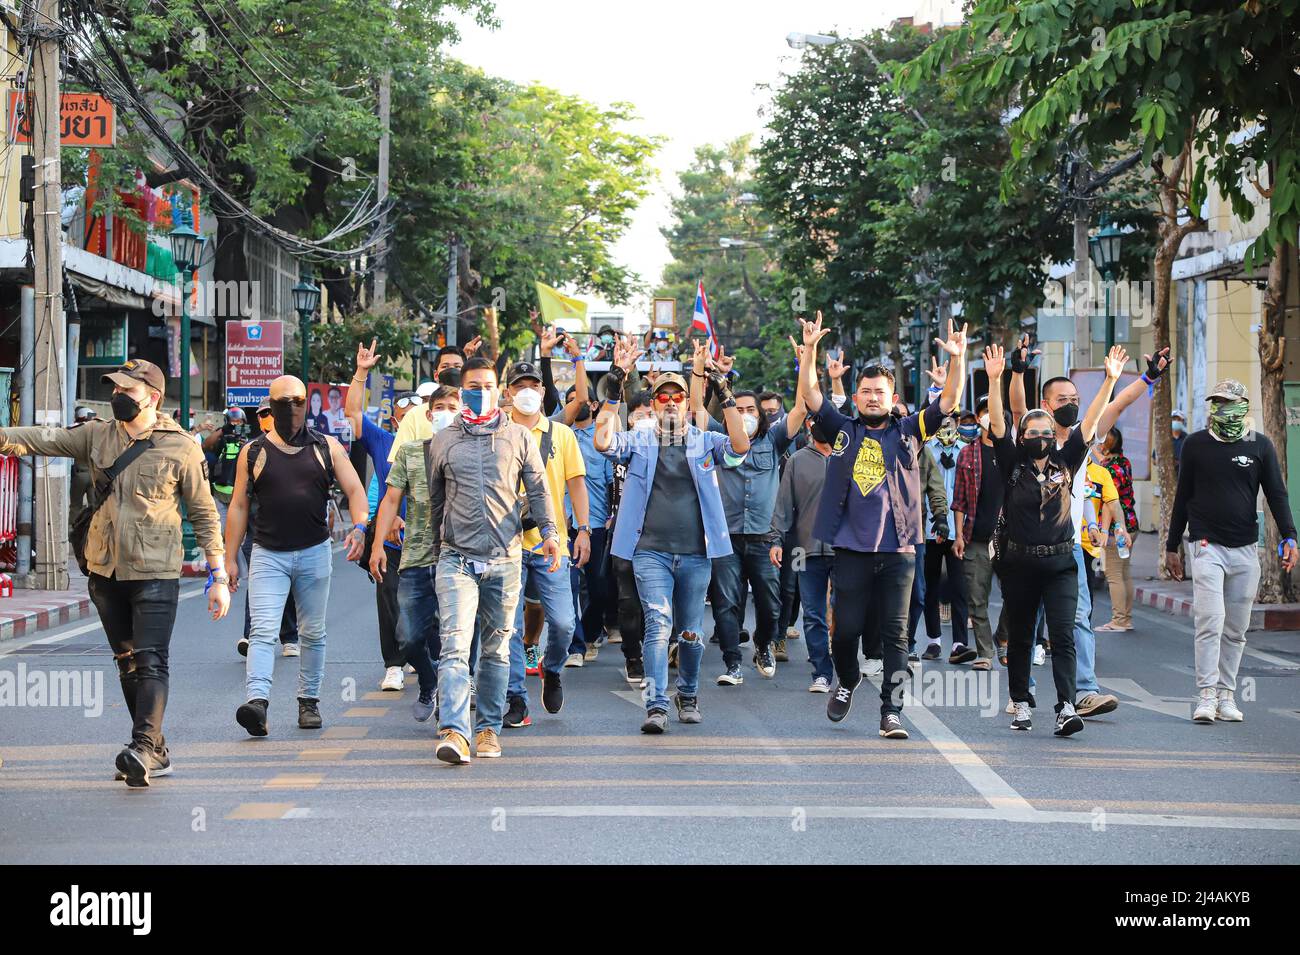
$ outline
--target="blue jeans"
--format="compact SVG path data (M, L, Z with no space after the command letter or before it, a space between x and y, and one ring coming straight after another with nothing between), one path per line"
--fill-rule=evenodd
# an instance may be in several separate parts
M397 594L399 613L396 629L396 638L399 654L416 670L421 694L432 693L436 688L436 665L441 645L439 632L438 605L435 583L436 565L400 568Z
M824 556L811 556L806 558L804 569L798 572L799 597L803 612L803 633L814 677L823 677L833 683L834 670L829 651L829 632L827 620L827 601L828 587L834 562L832 558Z
M294 551L273 551L254 544L249 568L250 640L246 663L246 681L247 699L269 699L282 616L288 596L292 593L296 609L300 647L298 697L319 700L324 671L326 643L326 615L332 569L332 542L327 540L317 545Z
M1076 690L1079 695L1100 692L1095 675L1095 636L1091 624L1092 601L1085 561L1085 556L1081 544L1076 540L1072 551L1078 568L1078 600L1073 629L1073 635L1076 657Z
M648 709L668 709L668 646L670 634L679 633L677 690L680 696L693 697L698 694L698 678L704 652L704 644L701 633L705 597L711 577L711 562L705 555L679 555L644 550L634 553L633 568L638 592L644 611L643 656L648 683L643 695Z
M521 585L526 587L530 580L536 585L546 621L546 639L543 666L544 671L559 674L563 668L575 630L576 616L567 558L562 556L559 568L553 574L547 570L547 559L544 555L525 551L522 556L521 569ZM521 599L514 610L514 631L509 642L509 675L508 696L522 698L526 706L528 699L525 679L526 667L523 638L524 623L523 604Z
M476 673L477 685L476 730L501 731L506 699L506 686L509 674L511 626L520 597L519 558L504 557L481 564L479 571L467 557L445 547L436 569L436 589L439 611L441 646L438 668L438 697L440 712L440 729L452 729L469 740L469 658L477 620L481 643Z

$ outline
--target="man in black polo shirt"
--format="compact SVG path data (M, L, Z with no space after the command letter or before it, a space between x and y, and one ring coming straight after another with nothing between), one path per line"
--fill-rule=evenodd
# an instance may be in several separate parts
M853 693L861 679L857 653L869 616L876 622L884 654L880 736L895 739L908 738L899 718L901 699L894 691L908 671L906 626L916 547L923 540L919 458L922 444L958 404L965 379L966 326L956 332L949 321L947 341L934 340L950 356L943 393L925 408L900 420L889 413L898 401L891 372L871 365L862 371L852 399L859 416L848 418L822 397L816 378L817 344L827 333L819 312L815 323L804 322L799 388L810 414L833 444L815 526L815 536L835 548L834 586L836 601L832 654L839 684L828 702L827 716L836 723L848 716Z

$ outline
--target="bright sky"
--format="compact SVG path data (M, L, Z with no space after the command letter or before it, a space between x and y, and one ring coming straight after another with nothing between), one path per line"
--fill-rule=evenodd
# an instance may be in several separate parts
M784 41L788 32L859 34L887 25L897 17L921 14L921 22L934 19L935 0L872 0L854 5L841 0L803 0L798 4L771 0L662 0L646 4L612 3L607 0L495 0L500 30L485 30L468 21L461 24L463 40L451 51L454 56L487 72L520 83L537 82L603 105L622 100L633 104L641 118L634 131L668 137L656 158L659 175L653 194L644 200L627 235L616 248L619 257L653 288L670 257L659 229L670 223L668 197L678 191L677 173L689 166L696 146L727 141L746 132L760 134L765 123L758 113L771 99L761 84L776 84L782 72L796 71L799 54ZM648 321L648 300L623 308L632 327ZM589 299L592 311L608 311L604 303Z

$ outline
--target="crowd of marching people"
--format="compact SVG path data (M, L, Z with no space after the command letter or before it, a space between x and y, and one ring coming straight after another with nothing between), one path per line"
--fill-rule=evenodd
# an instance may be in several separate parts
M181 505L210 566L209 611L219 620L244 589L245 694L233 717L253 737L270 734L275 650L298 659L297 726L319 729L333 560L332 499L346 501L346 551L374 580L382 691L402 691L407 671L415 674L414 720L437 725L436 758L455 765L502 755L502 734L564 709L564 685L583 664L618 646L622 677L643 694L645 735L704 721L703 683L740 694L746 679L773 679L779 667L800 665L833 722L846 720L865 677L879 693L879 737L905 740L904 689L921 661L1006 674L1009 727L1030 731L1039 694L1047 694L1055 736L1071 736L1120 703L1098 685L1096 633L1133 630L1131 557L1140 525L1118 417L1166 372L1169 349L1147 356L1142 377L1115 393L1129 356L1118 346L1105 357L1103 386L1085 396L1067 376L1042 382L1034 408L1025 381L1033 356L1029 339L982 350L988 394L969 396L965 326L936 339L930 389L912 409L902 404L893 371L876 364L853 369L818 348L829 330L818 315L789 340L798 387L789 395L738 380L724 351L700 339L676 372L653 369L667 342L638 342L603 328L584 350L571 335L540 327L537 360L488 359L479 340L439 352L431 381L397 396L382 426L365 413L366 382L381 356L361 343L343 411L370 464L370 490L342 444L310 426L306 385L290 375L276 380L256 414L234 409L201 446L159 409L166 382L156 365L133 360L111 375L113 420L90 418L67 429L17 428L0 431L0 452L72 456L97 492L72 535L120 672L134 737L115 761L120 778L137 787L173 769L162 729L181 560ZM1196 722L1242 721L1235 685L1258 576L1256 501L1261 489L1284 540L1277 557L1288 572L1297 561L1295 531L1273 443L1254 428L1245 387L1229 379L1209 395L1208 428L1182 437L1173 521L1164 545L1172 574L1194 576ZM1103 566L1112 619L1093 626L1092 565ZM574 384L561 394L551 365L570 361ZM1035 681L1035 666L1050 667L1051 685ZM709 645L717 644L716 668L704 673ZM585 366L604 361L598 381Z

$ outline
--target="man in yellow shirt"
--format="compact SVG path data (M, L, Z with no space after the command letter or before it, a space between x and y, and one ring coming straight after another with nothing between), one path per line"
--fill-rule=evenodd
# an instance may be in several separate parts
M583 567L590 556L589 508L584 459L572 429L542 415L543 385L540 371L532 362L520 361L510 367L507 377L512 421L530 430L542 453L546 483L552 500L563 555L569 537L568 528L557 518L565 513L564 496L568 493L575 525L571 551L573 566ZM537 587L547 625L547 642L542 664L543 704L548 713L559 713L563 702L560 675L569 652L576 625L576 611L568 560L562 556L558 569L549 572L547 559L541 554L542 541L535 522L525 515L520 590L522 594L531 576ZM518 728L531 724L525 683L526 667L523 634L523 604L520 600L510 644L510 670L504 726Z

